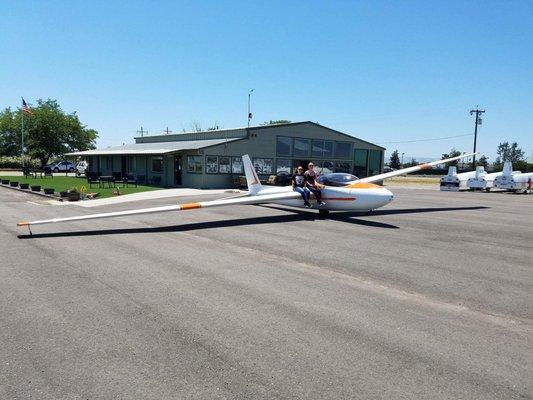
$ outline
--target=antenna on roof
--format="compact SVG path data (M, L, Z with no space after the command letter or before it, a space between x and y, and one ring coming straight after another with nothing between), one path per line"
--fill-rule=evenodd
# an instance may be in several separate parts
M171 129L170 131L168 127L166 127L165 132L168 136L169 133L172 133Z
M137 134L140 134L141 138L144 134L144 133L148 134L148 132L144 130L142 126L141 125L141 129L136 131Z

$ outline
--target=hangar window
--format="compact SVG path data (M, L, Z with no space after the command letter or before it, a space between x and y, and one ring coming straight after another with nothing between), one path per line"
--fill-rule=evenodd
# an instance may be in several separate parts
M369 163L368 161L369 169L369 174L370 176L378 174L381 172L382 152L379 150L369 150Z
M203 167L203 157L201 156L188 156L187 161L187 171L190 173L202 173Z
M312 157L323 157L324 151L324 140L312 140L311 149L311 153Z
M163 157L152 157L152 172L156 172L159 173L163 171Z
M331 141L325 141L324 144L324 152L323 156L326 158L332 158L333 156L333 142Z
M221 156L220 158L219 156L219 173L224 174L229 174L230 172L230 157L225 157Z
M216 156L206 156L206 173L210 174L214 174L218 173L218 157Z
M310 150L310 143L309 139L294 138L294 149L293 153L294 157L302 156L306 157L309 156Z
M311 153L312 157L328 158L332 158L333 156L333 142L331 141L317 140L312 140L311 145Z
M131 156L127 156L126 161L127 167L127 171L132 172L135 170L135 164L136 166L135 159L135 158Z
M350 159L351 157L351 150L352 146L350 142L336 142L335 149L335 153L334 158L341 159Z
M291 175L292 175L292 161L289 159L277 159L276 174L285 173Z
M232 157L232 174L242 174L243 172L243 168L242 157L238 156L240 157Z
M292 138L288 137L278 136L277 139L277 155L280 156L292 156Z
M269 158L254 158L253 160L253 164L255 169L258 174L272 174L273 166L273 160Z

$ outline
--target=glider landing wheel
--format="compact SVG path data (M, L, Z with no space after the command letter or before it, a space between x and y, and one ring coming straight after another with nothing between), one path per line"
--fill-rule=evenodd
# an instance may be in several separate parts
M325 218L329 216L329 210L319 209L319 214L320 216Z

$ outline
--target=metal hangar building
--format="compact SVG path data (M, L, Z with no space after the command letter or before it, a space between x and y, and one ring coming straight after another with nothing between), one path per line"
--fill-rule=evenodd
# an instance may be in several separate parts
M158 184L169 187L214 188L231 188L235 177L243 174L241 155L249 154L257 172L261 179L266 179L271 175L283 173L292 174L294 168L300 165L305 166L312 160L320 173L337 172L349 172L361 178L380 173L383 167L385 148L310 121L228 129L135 137L134 144L71 153L67 155L82 157L89 161L89 171L102 175L111 175L115 172L129 173L136 176L140 182Z

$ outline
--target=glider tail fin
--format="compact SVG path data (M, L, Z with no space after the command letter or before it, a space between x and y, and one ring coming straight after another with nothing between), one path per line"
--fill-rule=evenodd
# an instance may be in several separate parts
M243 155L242 157L244 170L245 172L248 188L249 191L252 196L257 194L262 188L259 178L251 161L249 155Z
M456 176L457 174L457 167L455 166L449 166L448 173L449 176Z
M512 167L512 163L509 161L505 161L503 168L503 175L511 175L513 171Z

